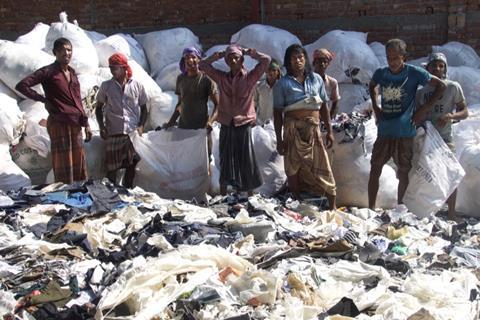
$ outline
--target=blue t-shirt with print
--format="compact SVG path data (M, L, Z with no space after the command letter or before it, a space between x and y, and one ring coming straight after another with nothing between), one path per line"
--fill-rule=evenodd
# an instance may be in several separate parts
M372 78L375 83L380 86L382 114L378 122L378 136L383 137L391 137L395 138L404 137L414 137L416 133L416 129L411 120L415 110L415 98L417 89L420 85L424 85L430 81L431 75L424 69L409 64L405 64L401 72L397 74L393 74L388 67L381 68L376 70Z
M283 109L292 104L304 99L315 96L320 97L323 103L329 100L325 89L325 85L321 76L315 73L307 75L303 84L301 83L292 76L288 75L283 76L273 87L273 93L274 109Z

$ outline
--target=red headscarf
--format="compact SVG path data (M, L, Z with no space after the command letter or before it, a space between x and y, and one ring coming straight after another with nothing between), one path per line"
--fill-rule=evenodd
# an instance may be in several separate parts
M133 77L132 76L132 70L128 63L128 59L124 54L120 53L115 53L108 59L109 65L110 66L121 66L126 68L127 76L129 78Z

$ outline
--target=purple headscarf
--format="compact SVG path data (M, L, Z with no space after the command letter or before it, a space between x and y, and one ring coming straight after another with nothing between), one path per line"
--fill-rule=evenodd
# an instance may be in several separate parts
M188 47L183 50L182 57L179 63L180 71L181 69L182 74L186 74L185 57L188 54L192 54L196 55L200 60L202 56L200 50L195 47Z

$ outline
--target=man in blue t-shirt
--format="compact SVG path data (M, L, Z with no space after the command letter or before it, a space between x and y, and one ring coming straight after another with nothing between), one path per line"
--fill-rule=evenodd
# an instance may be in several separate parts
M388 66L376 70L369 85L370 94L378 128L378 135L372 151L370 176L368 186L369 208L374 209L379 185L379 180L383 166L392 157L397 167L397 177L399 181L397 204L403 203L403 197L408 184L408 174L411 168L411 161L413 153L413 139L416 133L416 126L424 121L434 104L442 95L446 87L443 81L437 77L429 74L426 70L405 63L406 57L406 45L404 41L399 39L390 39L386 45L386 51ZM417 88L428 84L435 88L432 97L422 105L415 106L415 99ZM377 87L380 87L381 99L381 108L377 102Z

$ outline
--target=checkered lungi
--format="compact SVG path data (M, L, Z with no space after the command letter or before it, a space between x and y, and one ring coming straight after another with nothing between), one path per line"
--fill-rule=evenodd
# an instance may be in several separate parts
M56 182L62 182L68 184L78 181L86 180L87 174L87 165L85 155L83 138L82 133L82 127L59 122L49 121L47 123L47 129L51 142L51 147L52 165Z
M140 161L140 157L135 150L133 145L128 135L115 135L107 138L106 143L106 167L107 171L113 171L117 170L121 168L126 168L136 164Z

